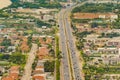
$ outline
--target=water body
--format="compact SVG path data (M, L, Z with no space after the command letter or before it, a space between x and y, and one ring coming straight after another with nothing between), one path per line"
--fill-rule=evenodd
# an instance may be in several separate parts
M7 7L12 4L11 0L0 0L0 9Z

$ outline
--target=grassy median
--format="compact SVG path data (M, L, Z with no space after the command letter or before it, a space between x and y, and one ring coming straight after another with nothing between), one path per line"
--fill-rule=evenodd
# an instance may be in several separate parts
M56 44L56 80L60 80L60 57L59 44L59 38L56 34L55 38Z

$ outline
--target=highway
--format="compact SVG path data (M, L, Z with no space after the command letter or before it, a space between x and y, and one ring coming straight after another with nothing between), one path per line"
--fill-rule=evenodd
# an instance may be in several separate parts
M60 44L62 45L59 45L63 48L61 48L62 56L63 72L64 74L63 78L64 76L64 80L83 80L81 73L82 71L80 69L81 65L80 67L80 62L77 56L76 57L77 52L76 54L76 48L74 43L73 38L71 27L71 24L69 18L69 13L70 13L72 8L74 7L71 6L70 6L66 7L67 8L61 10L58 17L59 21L58 23L59 23L60 39ZM84 4L85 3L81 3L80 5L79 3L79 6Z
M62 13L64 11L61 11L59 15L59 21L58 19L59 23L58 21L59 25L60 37L60 45L61 43L60 47L61 45L62 57L64 58L62 58L63 72L63 76L64 74L63 79L66 80L71 80L71 74L70 69L69 65L70 67L69 60L68 53L67 49L66 38L64 30L63 20Z
M72 69L73 70L73 74L74 74L74 80L82 80L81 75L80 73L81 71L80 71L80 65L79 65L79 61L78 58L76 57L76 49L75 49L75 45L73 41L73 35L72 35L71 24L70 23L68 15L69 15L69 8L68 9L67 8L64 16L65 30L66 30L67 42L68 42L68 48L70 53L70 59L71 59ZM68 10L68 11L67 11Z

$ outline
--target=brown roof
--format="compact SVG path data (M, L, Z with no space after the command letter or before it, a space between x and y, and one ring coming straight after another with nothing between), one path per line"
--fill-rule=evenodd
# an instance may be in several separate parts
M9 69L12 70L19 70L20 67L18 66L13 66Z
M33 79L36 80L44 80L46 79L42 76L33 76Z
M48 44L52 42L52 38L50 37L45 37L46 39L46 41L44 41L43 37L40 37L39 40L41 44Z
M42 66L38 66L35 68L45 68Z
M48 55L49 53L49 49L48 51L47 47L40 47L37 54L40 59Z
M6 77L2 78L2 80L17 80L19 77L17 73L11 73Z
M105 18L110 18L110 15L113 15L115 13L74 13L74 18L79 19L90 19L99 18L100 15L105 15Z
M11 77L15 80L19 78L18 74L16 73L11 73L10 72L9 77Z
M15 80L13 78L9 77L6 77L2 78L2 80Z
M36 74L45 73L41 70L35 70L34 69L33 74Z
M26 52L29 51L29 47L26 41L23 41L21 44L20 48L21 50Z

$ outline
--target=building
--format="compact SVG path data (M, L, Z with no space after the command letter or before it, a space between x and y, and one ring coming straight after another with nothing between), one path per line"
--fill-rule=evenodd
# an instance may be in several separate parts
M118 15L113 13L74 13L74 18L77 19L93 19L98 18L107 19L111 19L111 20L119 18L118 17Z
M107 41L106 44L107 46L120 47L120 37L116 37L114 38L113 38Z
M5 52L5 46L0 46L0 53Z
M22 2L34 2L34 0L19 0Z
M110 47L112 48L98 48L97 51L98 53L109 54L119 54L120 56L120 48L116 48L112 47L114 48Z
M99 38L99 35L93 34L91 35L86 35L88 36L84 38L86 42L87 43L91 44L91 43L100 47L104 46L105 44L106 46L106 42L111 39L109 38Z
M39 47L39 49L37 53L37 54L39 58L39 59L43 59L49 55L49 49L48 51L47 47Z
M106 56L102 56L102 60L104 64L109 65L116 65L120 63L120 56L116 55L117 56L108 55L104 55Z
M2 78L2 80L18 80L19 78L19 68L21 67L17 66L12 66L9 70L9 75L5 77Z

